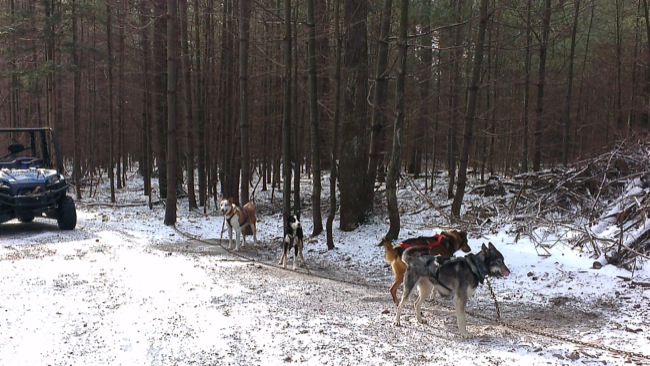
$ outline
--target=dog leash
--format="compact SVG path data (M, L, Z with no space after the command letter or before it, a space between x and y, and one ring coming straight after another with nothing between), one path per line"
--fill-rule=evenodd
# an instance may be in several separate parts
M501 316L499 304L496 297L495 293L491 285L491 283L489 277L490 276L486 276L485 279L488 288L495 305L496 311L496 321L500 321Z
M525 327L507 323L500 318L500 311L498 302L494 291L488 279L487 281L488 287L495 304L497 316L494 318L481 314L478 314L472 311L465 311L468 315L495 323L499 325L519 332L528 333L547 338L583 346L588 348L602 350L613 354L620 355L643 360L650 360L650 355L643 354L639 352L627 351L604 345L596 344L542 331L537 329L532 329ZM306 274L310 276L346 284L379 290L384 288L377 285L373 285L324 276L311 273L308 269ZM255 262L265 266L287 271L289 270L271 263L255 260L229 250L220 243L218 245L226 251L234 256L242 258L249 262ZM180 234L190 239L195 240L210 245L214 244L195 236L181 230L174 225L174 229ZM435 300L433 302L439 306L452 310L456 310L452 307Z
M232 256L238 257L240 261L245 262L257 263L261 265L278 269L283 270L289 271L289 269L286 269L273 263L264 262L233 251L226 247L221 243L223 235L223 228L224 224L222 224L222 228L221 237L216 245L217 245ZM201 243L208 245L215 245L215 243L208 241L179 229L175 224L173 227L176 232L188 239L194 240ZM307 266L306 262L303 264L307 274L313 276L314 276ZM321 276L315 276L319 277L326 278Z

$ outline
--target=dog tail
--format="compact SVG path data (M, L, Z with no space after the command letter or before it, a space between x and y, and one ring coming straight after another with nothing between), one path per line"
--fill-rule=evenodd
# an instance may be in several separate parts
M384 246L385 248L385 261L389 264L391 264L394 260L398 258L399 256L396 252L390 240L388 240L384 237L383 236L381 240L377 246Z
M413 257L412 253L415 251L416 251L420 248L415 247L412 247L408 248L402 253L401 258L404 263L408 266Z
M430 250L426 247L422 247L414 246L415 247L410 247L405 249L401 255L401 260L408 266L412 262L414 258L423 255L428 255Z

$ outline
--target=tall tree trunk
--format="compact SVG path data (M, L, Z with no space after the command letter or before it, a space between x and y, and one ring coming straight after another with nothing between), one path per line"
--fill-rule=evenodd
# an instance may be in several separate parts
M44 0L46 21L47 23L45 55L48 71L46 77L47 124L47 126L54 128L58 127L56 119L57 115L56 70L56 33L55 24L57 16L55 6L55 0Z
M109 157L108 168L108 173L110 184L110 191L111 189L110 199L112 203L116 203L115 188L115 184L114 167L115 163L114 142L114 127L113 104L113 71L112 33L112 10L109 3L110 0L106 0L106 7L107 18L106 23L107 45L107 67L109 88L108 113L108 129L109 139L108 153Z
M525 79L524 84L524 105L523 118L524 122L523 141L522 172L528 172L529 150L529 128L530 110L529 106L530 102L530 85L531 63L532 54L531 50L532 40L532 23L531 19L532 15L532 0L527 0L526 11L526 37L525 60L525 66L524 75Z
M165 225L175 225L177 216L177 196L176 192L177 184L177 162L178 158L177 151L177 133L176 129L177 123L177 64L176 60L177 56L177 32L176 28L177 14L177 7L176 0L167 0L167 74L167 94L168 116L167 142L168 146L167 165L168 163L167 176L167 192L165 216L164 221Z
M7 69L10 70L11 76L10 89L9 93L10 101L9 126L13 128L18 127L18 79L16 71L17 70L18 62L15 55L17 55L17 44L16 46L17 39L13 36L10 46L9 52L12 56L8 60ZM9 0L10 23L14 24L16 20L15 4L15 0ZM73 12L76 12L76 3L73 1ZM73 28L73 37L76 36L76 30ZM76 42L73 41L75 51L76 53Z
M536 116L534 136L534 143L533 168L534 171L539 171L541 167L542 138L543 124L542 122L544 109L544 91L546 80L546 55L548 46L550 30L551 10L551 0L545 0L545 6L542 21L542 39L540 40L538 78L537 87L537 97Z
M591 34L593 28L594 14L596 6L594 0L592 0L590 5L591 9L585 44L584 55L582 62L579 91L578 92L577 110L575 123L574 123L576 131L575 136L581 135L580 144L576 143L579 146L575 155L580 155L582 150L582 145L585 140L585 134L579 134L578 129L582 127L581 116L583 108L583 92L585 83L584 76L586 70L588 59ZM650 25L648 25L648 34L650 37Z
M631 91L629 97L629 106L627 113L627 136L632 135L632 128L636 125L636 121L638 117L637 105L638 85L637 75L638 65L640 62L639 58L640 40L641 37L640 32L641 6L641 1L638 1L637 5L634 30L634 44L633 59L630 84L631 84Z
M408 46L407 41L409 0L400 0L400 12L398 47L398 64L397 77L395 117L393 133L393 141L390 161L387 173L386 186L386 190L389 221L389 230L385 237L389 240L395 239L399 236L400 228L400 220L397 196L397 180L400 170L402 149L401 142L403 135L405 112L405 86Z
M80 143L80 112L81 102L80 98L81 76L80 64L78 54L77 25L78 9L76 0L72 0L72 56L74 68L73 93L73 116L72 120L73 138L73 174L75 182L75 187L76 199L79 200L82 198L81 191L82 182L81 184ZM11 93L14 94L12 89Z
M118 121L116 135L117 139L116 168L116 179L117 189L121 189L124 185L125 179L126 162L124 141L125 133L125 107L124 81L125 59L125 37L124 32L125 20L124 1L119 1L117 8L118 30L118 104Z
M203 69L202 56L199 51L202 44L201 33L199 0L194 0L194 40L195 47L197 54L194 60L195 87L197 126L198 161L197 161L199 197L199 205L203 207L206 212L208 202L206 150L206 119L205 106L206 82Z
M311 155L313 176L312 179L312 213L313 227L312 236L319 235L323 230L321 210L321 188L320 140L319 121L318 94L318 83L316 45L316 28L314 10L314 2L317 0L307 0L308 9L307 12L307 24L309 28L308 53L309 53L309 87L310 109L311 135Z
M239 13L240 20L239 24L240 28L239 66L240 80L239 78L240 96L240 126L241 148L241 171L240 194L240 201L242 205L249 201L249 189L251 168L250 167L249 128L249 109L248 90L249 78L248 74L249 52L250 22L250 0L239 0Z
M574 77L573 78L576 43L580 6L580 0L574 0L574 4L575 10L572 29L569 59L568 61L567 80L568 84L565 98L564 113L563 139L562 152L562 162L564 166L568 166L569 154L569 145L571 121L571 106Z
M339 16L340 18L340 4L341 0L334 0L335 4L334 17L335 53L335 61L333 78L335 86L334 109L331 154L330 194L330 209L326 223L327 248L330 250L335 248L333 237L333 223L337 209L336 187L338 171L337 163L338 155L338 144L339 132L341 88L341 58L342 49Z
M375 76L375 90L373 99L371 123L369 159L368 170L368 186L367 188L371 195L371 206L374 198L374 186L377 176L378 169L381 159L382 142L384 138L383 120L386 113L385 109L388 105L387 100L387 94L390 75L390 71L388 66L389 46L389 39L391 28L391 24L393 0L384 0L383 8L380 14L380 34L377 43L377 56Z
M422 104L421 109L422 111L417 118L416 127L414 130L416 135L411 161L412 173L419 175L422 170L421 166L423 153L426 146L426 141L428 141L431 121L431 109L430 105L431 89L431 65L433 65L433 48L427 46L422 48L418 51L422 53L422 67L419 71L421 79L419 86L420 99ZM422 27L422 34L429 34L431 31L431 10L427 10L421 17ZM425 160L425 176L426 174L427 164ZM426 184L426 175L425 177L425 186Z
M480 19L473 65L470 83L468 89L468 96L464 128L462 149L461 151L456 193L452 205L451 212L454 217L460 218L460 211L465 192L470 148L473 142L473 128L478 96L479 84L481 73L484 50L485 37L488 19L488 4L489 0L480 0Z
M618 129L623 126L623 104L622 100L623 88L623 31L624 33L622 22L624 3L622 0L615 0L615 6L616 10L615 23L616 53L616 97L615 101L616 105L616 125Z
M154 6L154 47L153 45L155 72L155 90L154 94L155 100L155 126L152 127L156 134L157 146L156 150L157 154L156 165L158 169L158 184L160 197L166 200L167 188L167 184L175 184L167 181L167 137L166 108L166 87L167 83L166 78L166 48L165 44L166 30L166 24L165 20L166 12L166 0L156 0Z
M148 196L149 206L151 209L152 205L151 182L152 164L151 160L152 154L151 137L152 115L152 102L150 89L151 85L150 80L150 61L149 26L150 10L148 0L140 0L140 16L141 36L142 58L143 69L142 114L142 134L141 138L142 144L142 159L140 168L142 172L144 183L144 194Z
M344 24L347 36L345 42L343 65L347 78L345 87L344 112L341 128L341 156L339 169L340 193L340 229L344 231L351 231L358 227L365 219L371 207L370 193L367 187L367 172L368 156L367 135L368 119L367 92L368 72L367 27L368 0L350 0L345 2L344 17Z
M193 88L191 72L190 68L191 60L189 48L188 21L188 7L187 0L179 0L179 20L181 39L181 69L183 81L183 93L184 97L183 110L183 114L184 126L186 126L185 136L186 156L188 199L189 210L193 210L198 208L196 198L194 173L195 167L195 154L194 145L196 140L194 132L196 127L193 110L194 106L194 99L192 93Z
M464 50L462 45L463 43L463 12L465 0L454 0L455 6L455 18L456 24L454 28L454 47L452 65L452 70L450 90L450 118L448 144L448 173L449 177L447 193L448 198L454 197L454 188L456 176L457 154L457 133L460 116L461 90L462 81L461 68L461 61L463 57Z
M646 65L650 60L650 9L648 9L648 0L643 0L643 14L645 19L646 33L646 39L648 43L646 46L648 50ZM645 114L646 122L646 129L650 129L650 68L646 67L646 84L645 88L646 92L646 110ZM593 18L593 9L592 11L592 20ZM588 29L591 30L591 25Z
M291 0L284 0L284 58L284 79L283 112L282 132L283 156L283 215L287 216L291 214L291 135L292 82L291 78L292 70L292 40L291 17Z

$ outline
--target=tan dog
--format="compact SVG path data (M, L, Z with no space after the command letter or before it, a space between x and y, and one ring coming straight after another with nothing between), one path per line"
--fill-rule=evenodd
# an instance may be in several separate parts
M236 251L240 249L240 237L243 236L243 245L246 245L246 235L253 235L254 239L254 246L257 246L256 229L256 218L254 205L250 202L247 203L241 208L235 204L233 198L223 199L220 202L221 211L228 225L229 241L228 249L233 249L233 231L234 229L236 234L235 249Z
M451 256L459 249L466 253L471 252L471 249L468 244L467 233L463 231L454 230L452 231L444 231L440 234L429 237L420 237L408 239L393 247L392 242L383 238L377 246L384 246L386 250L385 255L386 262L391 265L392 271L395 277L394 282L390 288L390 293L395 304L400 304L397 295L397 289L403 282L407 266L401 259L402 254L407 248L414 247L420 248L418 252L430 255L438 255L447 257Z

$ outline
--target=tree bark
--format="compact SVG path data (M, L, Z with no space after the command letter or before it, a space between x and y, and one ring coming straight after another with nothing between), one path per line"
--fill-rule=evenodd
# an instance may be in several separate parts
M527 172L529 169L528 165L529 157L529 131L530 109L530 84L531 64L532 52L531 54L532 36L532 0L527 0L526 11L526 40L524 68L525 68L524 77L524 105L523 118L524 124L522 158L522 172Z
M195 189L195 177L194 173L195 167L195 149L194 151L196 121L194 119L193 108L194 104L192 81L190 66L191 62L189 47L188 22L188 7L187 0L178 0L180 13L179 20L181 39L181 70L183 81L183 91L184 101L182 104L184 125L186 129L185 134L186 158L187 181L188 195L188 208L190 211L198 208Z
M115 182L114 169L115 164L114 141L114 127L113 104L113 71L112 33L112 10L109 3L109 0L105 1L107 17L106 25L107 47L107 59L109 92L108 105L108 151L108 176L110 183L110 198L112 204L116 202Z
M367 92L368 72L367 27L368 0L350 0L345 2L344 17L344 24L347 34L343 59L344 73L347 77L345 88L344 107L344 113L341 128L341 156L339 169L340 191L340 229L344 231L351 231L358 227L365 219L371 207L370 193L367 187L367 172L368 156L367 135L368 119Z
M312 170L313 174L312 181L312 213L313 227L312 236L319 235L323 230L321 210L321 175L320 152L319 110L318 105L318 82L316 46L316 24L314 10L314 4L315 0L307 0L307 25L309 28L308 50L309 64L309 85L311 136L311 150Z
M542 19L542 39L540 40L538 78L537 87L537 97L536 116L534 136L534 145L533 168L534 171L539 171L541 167L542 140L544 103L544 94L546 79L546 69L547 53L550 29L551 11L551 0L545 0L545 6Z
M155 72L155 127L152 129L156 132L157 147L156 151L157 155L156 165L158 169L158 186L161 199L166 199L167 191L167 129L166 118L167 112L165 99L166 95L167 76L166 75L166 47L165 43L166 31L166 23L164 19L166 15L166 4L165 0L156 0L154 6L154 47L153 45ZM173 181L168 183L173 185Z
M250 165L249 128L249 104L248 91L249 77L248 73L249 53L250 21L250 15L251 7L250 0L239 0L239 15L240 19L239 26L240 39L239 56L239 69L240 77L239 81L240 97L240 127L241 149L241 171L240 194L240 201L242 205L249 201L249 194L250 174L251 170Z
M199 200L199 205L204 207L204 212L207 212L208 192L207 183L206 142L206 118L205 107L206 81L203 76L205 73L203 69L202 56L198 51L201 50L202 42L201 36L199 0L194 0L194 11L193 15L194 19L194 44L198 54L194 58L194 73L196 81L194 87L195 91L194 95L195 99L197 123L197 133L196 131L198 149L197 153L198 157L197 161Z
M454 217L460 218L460 211L465 192L470 149L473 142L473 127L476 110L484 50L485 37L488 19L488 4L489 0L480 0L480 19L470 83L468 89L468 97L466 111L463 138L463 142L460 157L456 194L453 201L451 212Z
M401 165L402 146L401 142L403 135L405 112L405 85L408 47L407 41L408 23L408 14L409 0L400 0L400 13L398 47L398 64L396 94L396 100L395 117L393 133L393 141L390 161L387 173L386 186L386 190L389 221L389 230L386 235L386 239L391 240L395 239L399 236L400 228L400 220L398 203L397 198L397 180Z
M292 82L291 78L292 70L292 41L291 18L291 0L284 0L284 64L284 91L283 112L282 133L283 159L283 215L286 216L291 214L291 142L291 116Z
M334 105L334 110L331 153L330 193L330 210L327 218L326 225L327 249L330 250L335 248L333 237L333 223L337 209L336 187L338 171L337 161L338 157L339 126L341 105L340 107L341 91L341 69L342 49L340 27L339 16L340 18L340 4L341 0L334 0L335 4L334 17L335 51L335 61L333 77L335 86Z
M460 116L461 92L462 79L461 70L461 66L464 52L463 45L463 25L461 24L463 19L463 9L465 4L465 0L454 0L455 6L455 18L456 24L454 28L453 42L454 50L452 51L453 57L451 68L452 70L450 90L449 134L448 141L448 174L449 178L447 192L447 198L453 198L456 175L457 159L457 133Z
M152 115L152 102L150 90L150 54L149 33L150 29L148 25L149 21L150 10L148 6L149 0L140 0L140 14L141 38L143 73L142 77L143 81L142 100L142 123L141 140L142 158L140 162L140 167L143 177L144 185L143 189L144 193L148 198L149 207L152 208L151 180L152 170L152 165L151 160L152 154L151 137Z
M575 8L571 38L570 51L568 63L567 78L567 89L565 99L564 112L564 116L562 154L562 162L564 166L567 166L569 162L569 147L571 120L571 107L574 77L573 78L576 43L580 6L580 0L574 0L574 8Z
M80 98L81 76L80 64L78 54L77 25L78 9L76 0L72 0L72 60L74 68L73 93L73 116L72 120L73 138L73 173L75 184L76 199L79 200L82 198L81 191L82 181L80 158L80 116L81 102ZM13 86L12 84L11 96L14 96Z
M393 0L384 0L383 8L380 14L380 34L377 43L377 56L375 76L375 90L373 99L371 125L369 158L368 171L368 189L371 195L371 206L373 201L375 180L376 182L378 171L381 160L382 141L384 138L383 120L386 113L384 109L388 105L387 98L388 87L390 76L388 64L389 48L389 39L391 28L391 24Z
M167 93L168 117L167 141L168 147L167 162L168 166L167 173L167 192L165 216L164 221L165 225L175 225L177 213L177 196L176 192L177 184L177 130L177 65L177 47L178 41L176 35L177 7L176 0L167 0L167 10L168 14L167 19Z

